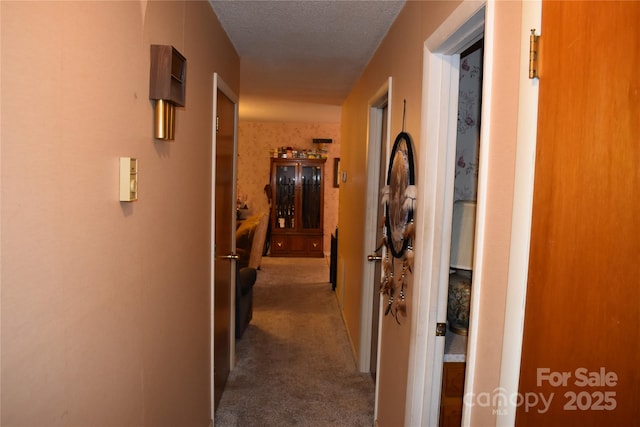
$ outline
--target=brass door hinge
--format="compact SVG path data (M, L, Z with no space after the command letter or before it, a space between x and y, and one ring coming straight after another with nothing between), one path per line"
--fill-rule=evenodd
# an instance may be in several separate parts
M539 42L540 36L535 34L535 29L531 29L530 41L529 60L529 79L539 79Z
M216 121L215 128L217 134L219 131L219 116L216 116Z
M437 323L436 326L436 336L445 336L446 334L446 323Z

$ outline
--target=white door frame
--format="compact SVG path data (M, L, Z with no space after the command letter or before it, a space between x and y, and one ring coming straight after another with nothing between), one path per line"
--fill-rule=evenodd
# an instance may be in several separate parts
M436 323L444 323L446 319L446 305L449 271L449 253L453 196L454 163L457 131L459 68L459 54L482 36L486 20L493 12L493 3L465 0L454 11L424 43L421 142L419 162L421 169L418 182L419 195L417 210L421 224L417 230L415 247L420 259L415 262L414 284L413 305L411 316L412 333L410 345L405 426L438 425L445 337L435 337ZM489 134L490 110L483 107L482 117L476 222L475 255L474 265L481 265L486 198L486 152L488 144L482 138ZM485 34L484 69L488 71L483 79L483 105L490 106L492 47ZM471 311L467 356L467 373L475 362L474 307ZM481 272L474 273L472 303L478 300L477 295L480 290Z
M530 0L522 3L522 12L519 99L513 209L505 319L500 376L500 389L508 397L506 410L498 412L496 426L511 426L515 424L516 407L511 397L517 396L522 348L524 321L524 314L528 273L535 166L535 158L537 135L539 81L535 79L528 79L529 53L529 29L537 29L536 34L541 34L541 18L542 4L541 0Z
M238 97L233 91L222 79L218 73L213 73L212 141L211 160L211 213L210 222L211 226L210 245L210 357L210 400L211 416L213 420L215 409L214 384L214 336L215 276L214 261L215 255L215 209L216 167L217 117L217 94L219 90L234 103L234 125L233 174L232 183L237 181L238 124ZM230 340L229 344L230 354L230 370L234 368L235 358L235 286L231 286L230 327ZM232 216L232 230L235 230L235 216ZM235 278L235 269L233 268L231 278L233 284ZM235 237L232 241L232 250L235 254ZM236 199L236 185L233 189L233 199Z
M490 101L491 97L495 19L494 2L490 1L486 4L465 0L425 43L424 58L422 141L428 147L421 151L420 163L426 171L419 183L423 191L418 202L424 224L418 232L420 247L415 253L422 253L420 266L416 263L416 283L421 283L414 296L415 309L412 314L413 333L411 341L405 425L437 425L441 378L441 367L436 365L436 359L443 351L444 339L436 339L434 332L436 322L443 320L441 278L445 266L437 264L443 260L438 257L438 242L447 232L441 205L446 187L437 179L446 176L442 163L447 156L438 150L438 138L451 144L451 121L454 110L450 104L458 95L451 90L459 73L451 54L462 50L459 44L471 38L472 29L465 29L480 8L485 7L484 26L485 47L484 55L483 100L477 215L475 265L481 265L484 234L484 220L486 216L486 175L488 171L489 128L491 112ZM541 33L541 0L522 2L520 75L516 159L507 295L499 390L507 396L517 396L522 344L532 211L538 102L538 81L528 79L529 30L535 28ZM467 356L466 389L472 389L477 353L476 309L472 305ZM511 406L497 415L496 426L510 426L515 424L515 399L506 399ZM477 271L474 278L472 304L477 305L479 301L478 295L482 282ZM471 411L464 407L462 425L470 425ZM434 230L434 235L428 235L425 230ZM433 271L439 266L441 271Z

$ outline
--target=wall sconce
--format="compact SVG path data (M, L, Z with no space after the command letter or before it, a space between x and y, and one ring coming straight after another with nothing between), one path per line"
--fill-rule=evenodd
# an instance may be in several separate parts
M164 140L173 140L175 133L175 106L184 106L185 102L186 70L186 58L171 45L151 45L150 78L150 93L149 98L156 101L155 108L154 138Z

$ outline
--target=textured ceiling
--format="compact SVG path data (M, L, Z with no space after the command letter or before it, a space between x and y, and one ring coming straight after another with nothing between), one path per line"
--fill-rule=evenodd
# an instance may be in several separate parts
M265 0L259 1L228 0L210 2L215 12L241 58L240 116L243 120L338 121L341 105L403 6L405 1L379 0L327 0L323 1L307 0L287 1Z

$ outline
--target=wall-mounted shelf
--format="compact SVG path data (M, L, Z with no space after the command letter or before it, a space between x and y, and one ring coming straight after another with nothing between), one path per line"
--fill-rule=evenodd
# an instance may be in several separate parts
M186 58L172 46L168 45L151 45L150 93L149 98L155 100L163 99L161 100L169 101L178 106L185 106L186 71Z

